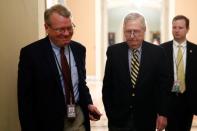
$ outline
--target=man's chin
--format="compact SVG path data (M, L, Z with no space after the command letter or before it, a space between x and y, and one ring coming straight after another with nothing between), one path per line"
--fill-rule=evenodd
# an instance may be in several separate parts
M62 42L65 44L63 45L69 45L71 41L72 40L70 40Z

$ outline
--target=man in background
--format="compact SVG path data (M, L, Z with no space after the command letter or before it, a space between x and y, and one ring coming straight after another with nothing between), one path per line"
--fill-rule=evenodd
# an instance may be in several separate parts
M165 49L167 55L169 68L170 70L170 84L171 82L170 91L171 89L170 98L170 110L168 120L168 125L166 129L166 131L190 131L191 129L192 121L194 112L196 115L197 113L196 103L197 95L197 45L187 40L186 36L189 30L189 20L186 16L180 15L178 15L173 18L172 23L172 34L174 38L173 40L167 42L162 44L161 46Z

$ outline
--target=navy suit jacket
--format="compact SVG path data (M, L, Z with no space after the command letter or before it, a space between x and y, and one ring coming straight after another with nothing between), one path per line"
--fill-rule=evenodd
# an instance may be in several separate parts
M129 48L126 42L121 43L110 46L107 51L107 58L105 70L105 74L103 82L103 91L102 89L103 97L103 101L105 109L109 122L108 124L119 127L123 127L132 112L134 116L134 124L137 130L138 131L154 131L156 126L155 125L156 121L157 113L166 117L168 109L168 91L169 81L168 70L166 61L166 57L164 51L161 47L154 45L144 41L142 44L142 48L141 59L140 63L139 76L135 89L132 88L132 86L129 68L128 53ZM132 93L136 94L132 97Z
M197 105L196 101L197 97L197 45L188 41L187 40L186 59L186 69L185 76L186 90L184 94L186 97L186 103L184 104L188 105L188 109L189 108L194 112L192 113L197 114ZM172 86L173 86L174 78L174 72L173 55L174 57L173 50L173 41L169 41L162 44L161 45L165 50L168 58L168 62L170 73L170 83L171 85L169 90L171 90Z
M22 131L63 131L64 126L65 112L66 107L58 70L55 60L51 44L48 37L44 38L31 44L21 49L20 55L20 59L18 69L18 105L19 117ZM87 131L91 130L90 129L90 124L89 122L87 105L92 104L92 100L90 95L89 90L86 85L85 55L86 51L85 47L78 43L71 40L70 46L73 53L77 68L78 72L79 80L79 86L78 84L79 92L79 104L81 107L85 116L85 126Z

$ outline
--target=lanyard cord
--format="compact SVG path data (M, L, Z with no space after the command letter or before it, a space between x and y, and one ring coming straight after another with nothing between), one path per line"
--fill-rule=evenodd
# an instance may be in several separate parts
M61 72L61 76L63 73L61 65L60 67L60 62L58 60L56 55L54 51L53 52L55 59L56 63L57 61L58 68ZM68 64L70 69L70 74L72 74L71 71L71 61L70 50L70 46L68 46L69 58Z

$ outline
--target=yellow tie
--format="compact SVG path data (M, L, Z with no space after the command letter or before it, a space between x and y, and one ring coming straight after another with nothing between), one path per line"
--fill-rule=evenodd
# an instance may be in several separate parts
M138 51L139 50L135 49L133 51L132 49L133 56L132 54L131 65L131 75L130 73L131 77L131 81L133 86L133 88L135 88L137 80L139 69L139 62L138 53L137 55Z
M185 76L184 69L183 56L182 49L181 51L182 46L178 46L177 61L177 80L179 80L180 84L179 82L180 86L179 85L180 89L180 91L182 94L185 90Z

